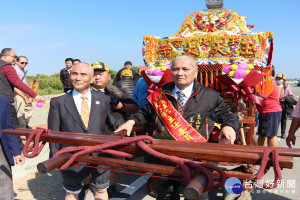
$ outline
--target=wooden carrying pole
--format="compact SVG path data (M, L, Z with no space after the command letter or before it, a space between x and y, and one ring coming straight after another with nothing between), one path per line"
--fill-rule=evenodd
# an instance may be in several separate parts
M120 167L126 169L133 170L142 171L160 174L169 175L176 177L183 177L182 172L177 167L154 164L123 160L112 158L89 156L80 156L74 161L79 162L83 162L93 164L101 165L105 165L113 167ZM54 169L61 167L73 154L65 153L60 155L42 162L38 164L37 168L40 173L46 173ZM243 179L253 180L255 176L251 173L245 173L238 171L224 170L228 178L229 177L237 177ZM217 173L214 174L217 175Z
M244 145L240 150L237 145L214 144L210 143L209 144L197 143L180 142L167 140L156 140L158 144L149 144L149 146L155 150L165 154L172 155L185 158L205 160L227 162L249 164L254 164L259 165L261 160L261 154L263 153L263 149L258 147L252 146L246 146L259 152L247 152L242 149L246 149ZM57 132L51 131L48 133L43 133L41 136L41 141L80 146L92 146L101 144L121 139L121 136L113 136L95 135L75 133L65 132ZM125 146L120 146L114 149L121 151L143 155L146 154L141 149L134 145L123 145ZM285 156L279 155L279 164L281 168L293 168L293 158L289 156ZM33 130L25 129L18 129L16 130L3 130L3 133L5 133L28 136ZM289 149L285 149L285 151L289 152ZM293 150L292 153L296 154ZM269 161L271 165L271 160L269 160ZM223 147L227 147L224 149ZM282 152L281 150L278 152Z
M162 140L156 140L156 143L167 146L173 145L186 147L187 146L190 148L200 148L221 150L228 151L228 150L233 151L262 154L265 149L279 149L279 155L283 156L300 157L300 148L291 148L275 147L253 146L234 145L228 144L223 144L221 145L217 143L200 143L180 141ZM53 137L57 134L61 134L59 136L64 138L67 136L60 136L63 135L67 135L76 137L80 137L84 138L88 144L92 146L102 143L114 141L123 138L118 135L103 135L87 134L68 132L60 132L50 131L50 133ZM28 136L32 131L31 129L25 129L19 128L15 130L3 130L3 133ZM46 138L50 140L52 138ZM52 142L51 140L46 142ZM77 145L83 145L82 143ZM60 143L58 141L55 143ZM75 145L77 144L72 144Z

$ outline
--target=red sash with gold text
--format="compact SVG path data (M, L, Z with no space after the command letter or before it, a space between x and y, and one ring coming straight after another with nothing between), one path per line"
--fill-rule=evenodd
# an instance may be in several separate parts
M179 141L183 141L200 142L205 143L208 141L204 137L189 124L175 108L172 104L162 92L160 88L153 92L147 97L147 98L154 108L158 115L164 123L169 132L175 140Z

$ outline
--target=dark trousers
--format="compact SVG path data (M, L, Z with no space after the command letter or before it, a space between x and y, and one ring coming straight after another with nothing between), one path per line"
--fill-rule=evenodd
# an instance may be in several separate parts
M10 103L10 111L12 118L14 127L17 128L18 126L18 122L17 113L14 105Z
M281 135L284 136L285 134L286 129L287 117L287 113L285 109L282 110L281 123Z
M18 128L19 123L18 122L17 113L14 105L10 103L10 111L14 127L14 128ZM20 136L18 136L20 145L20 149L22 150L24 145L23 144L21 139Z
M0 140L0 200L13 200L14 198L13 185L12 181L12 177L11 166L9 165L7 157L5 156L3 151L1 139Z

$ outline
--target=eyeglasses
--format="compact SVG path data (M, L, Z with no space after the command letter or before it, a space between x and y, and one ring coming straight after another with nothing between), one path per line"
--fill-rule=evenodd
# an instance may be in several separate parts
M27 65L29 63L27 62L21 62L19 63Z

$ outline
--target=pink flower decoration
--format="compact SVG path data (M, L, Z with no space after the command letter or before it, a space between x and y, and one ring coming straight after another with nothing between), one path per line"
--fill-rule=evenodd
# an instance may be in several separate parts
M231 69L231 65L229 65L226 67L225 68L223 71L226 75L227 74L231 71L230 67Z
M241 69L237 69L234 74L234 78L237 79L241 79L246 77L246 73L245 70Z
M239 64L238 65L238 69L249 70L249 68L247 64L245 63L241 63Z

